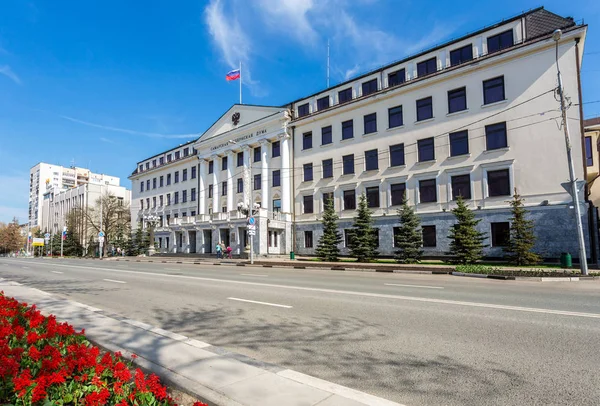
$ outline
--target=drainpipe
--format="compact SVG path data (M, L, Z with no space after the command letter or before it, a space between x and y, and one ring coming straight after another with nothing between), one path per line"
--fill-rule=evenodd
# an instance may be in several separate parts
M295 185L295 125L291 125L292 133L291 140L292 148L292 166L291 170L292 180L291 202L292 208L292 251L296 253L296 225L295 194L296 190Z

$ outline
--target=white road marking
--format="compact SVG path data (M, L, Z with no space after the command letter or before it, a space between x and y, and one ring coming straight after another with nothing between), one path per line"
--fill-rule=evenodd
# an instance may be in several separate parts
M433 286L418 285L404 284L385 283L384 285L389 286L409 287L421 288L434 289L444 289L443 287Z
M57 271L51 271L51 273L59 274L63 274L63 272Z
M169 271L179 271L182 269L178 268L164 268L164 270Z
M266 277L269 275L259 274L241 274L239 275L248 276L264 277Z
M116 280L110 279L103 279L104 281L116 283L126 284L128 282Z
M30 268L26 266L22 266L22 269L30 269Z
M516 311L559 315L579 317L600 319L600 314L594 313L575 312L549 309L524 307L483 303L450 300L385 294L381 294L355 291L305 287L254 282L229 280L224 279L179 275L173 275L141 271L132 271L98 267L89 267L77 265L72 265L60 264L61 267L74 268L88 270L98 270L108 272L125 273L168 278L173 279L177 278L244 285L253 286L262 286L282 289L328 293L349 295L354 296L373 297L400 300L429 303L453 305L470 307L489 308ZM56 266L54 264L45 264L41 263L40 265Z
M292 308L292 306L279 304L270 303L266 302L256 301L244 299L229 297L226 299L237 301L250 303L259 304L277 307L288 308Z

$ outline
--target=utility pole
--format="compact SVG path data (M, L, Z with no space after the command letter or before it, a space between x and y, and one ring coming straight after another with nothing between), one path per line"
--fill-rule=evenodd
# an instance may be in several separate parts
M99 236L101 232L102 234L103 226L103 203L102 188L102 184L100 184L100 229ZM102 259L103 253L103 238L105 237L99 237L99 259Z
M579 248L579 258L580 268L582 275L588 275L587 259L581 214L580 202L579 197L579 193L576 182L574 166L572 155L572 145L571 145L564 93L562 78L559 66L558 53L558 43L562 34L562 30L558 29L554 31L552 38L556 45L556 62L558 81L558 89L560 97L560 104L562 119L562 124L565 138L569 171L570 182L571 186L571 193L575 210Z
M330 43L328 38L327 45L327 88L329 88L330 84Z

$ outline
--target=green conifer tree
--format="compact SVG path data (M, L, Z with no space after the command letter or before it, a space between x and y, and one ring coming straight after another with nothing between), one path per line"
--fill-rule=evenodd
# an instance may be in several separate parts
M377 250L378 244L378 238L377 231L373 226L373 220L371 216L372 212L367 205L367 200L364 192L360 197L357 211L351 231L349 243L352 255L356 257L358 262L368 262L375 258L378 254Z
M458 222L451 227L448 237L451 241L449 255L453 256L452 262L462 264L471 264L476 262L482 258L484 245L483 243L487 234L477 231L476 227L482 220L476 220L474 212L467 207L460 195L457 200L457 207L451 210Z
M338 229L337 222L339 217L335 212L333 199L330 198L325 200L325 208L322 220L323 228L323 233L319 240L316 250L316 254L321 260L334 262L339 260L339 245L343 239Z
M137 255L141 254L145 252L144 241L144 233L141 222L139 222L137 228L136 228L133 240L133 245L135 249L135 255Z
M409 264L420 262L422 254L422 231L420 228L420 219L408 204L408 200L405 195L402 201L402 205L397 211L400 221L399 232L395 239L395 245L398 249L395 258L397 262Z
M534 224L533 220L526 219L527 210L524 208L523 199L515 190L513 198L509 203L511 207L511 211L512 215L511 219L510 236L508 246L504 248L506 255L506 259L510 262L516 265L527 265L539 263L541 259L537 254L531 251L535 245Z

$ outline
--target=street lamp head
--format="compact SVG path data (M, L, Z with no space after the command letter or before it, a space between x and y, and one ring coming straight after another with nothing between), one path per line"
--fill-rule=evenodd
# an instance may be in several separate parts
M556 29L553 33L552 36L553 40L556 41L560 40L560 39L562 35L562 31L560 29Z

